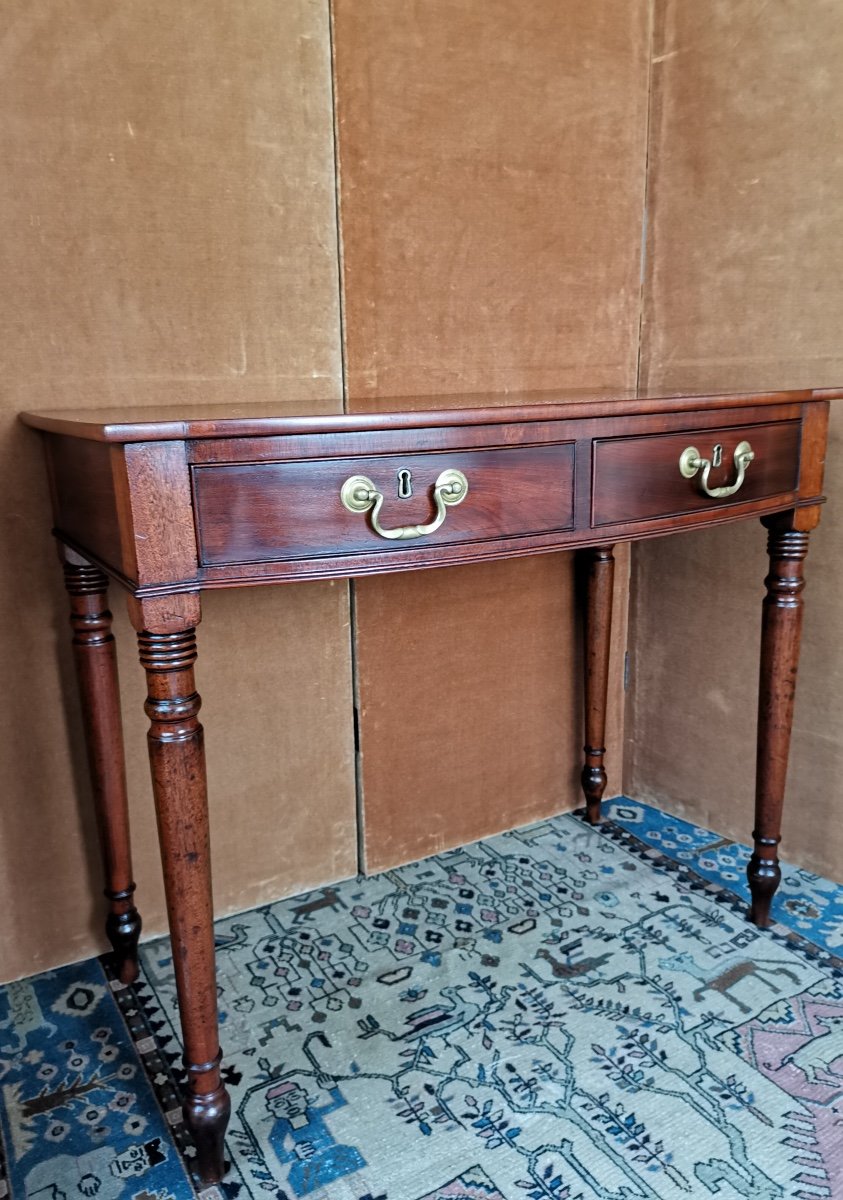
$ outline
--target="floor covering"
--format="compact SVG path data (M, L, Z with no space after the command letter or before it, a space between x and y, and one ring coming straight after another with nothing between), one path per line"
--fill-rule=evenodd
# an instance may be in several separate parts
M746 922L745 848L639 802L622 799L605 804L606 821L596 830L571 813L370 878L352 880L218 921L216 928L225 1077L234 1102L226 1149L231 1165L224 1185L201 1192L202 1200L640 1200L843 1198L843 888L801 870L786 868L771 930L761 933ZM142 946L143 976L137 987L120 987L104 959L87 961L0 987L0 1200L192 1200L191 1156L176 1097L182 1078L170 944L160 938Z

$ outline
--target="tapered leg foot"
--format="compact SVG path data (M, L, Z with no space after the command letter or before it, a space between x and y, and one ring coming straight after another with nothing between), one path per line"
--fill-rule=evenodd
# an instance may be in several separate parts
M606 715L608 688L614 566L612 547L596 547L579 552L585 571L584 641L585 730L584 765L581 776L581 782L586 801L586 819L593 826L601 821L601 804L607 781L604 764Z
M197 1148L195 1170L198 1181L205 1185L219 1182L224 1172L223 1143L231 1106L220 1072L209 831L203 734L198 718L201 701L195 689L193 667L196 657L195 629L191 628L175 633L139 632L140 660L147 672L148 696L145 708L150 719L149 750L188 1083L182 1111Z
M136 885L132 884L122 891L111 891L107 888L104 893L111 906L106 922L106 934L112 947L115 970L119 979L125 984L135 983L139 974L138 949L139 939L142 928L142 920L132 901Z
M200 1093L195 1090L201 1075L212 1066L219 1070L220 1055L214 1064L207 1064L198 1070L186 1063L190 1086L184 1104L184 1116L197 1150L195 1173L198 1183L207 1185L219 1182L225 1173L224 1140L230 1116L231 1102L227 1091L223 1085L208 1093Z
M809 534L793 528L793 512L762 519L769 531L768 546L770 569L765 582L767 591L763 604L759 699L754 846L747 870L751 899L748 919L761 928L769 927L771 904L781 878L777 849L779 842L793 714L803 612L803 564L808 550Z
M586 762L581 774L581 784L586 800L586 818L589 824L596 825L600 823L602 799L607 784L607 775L604 766ZM585 752L587 759L602 759L605 754L605 747L597 747L585 746Z
M105 931L113 948L116 972L123 983L133 983L138 977L138 942L142 922L134 903L127 794L116 656L111 614L107 606L108 579L102 571L65 549L65 584L70 600L73 651L82 709L84 731L106 884L104 893L110 904Z
M771 922L770 911L773 897L778 888L781 878L781 872L777 856L778 837L765 838L759 836L757 831L752 831L755 849L748 864L747 873L751 896L751 902L748 916L750 921L760 928L768 928Z

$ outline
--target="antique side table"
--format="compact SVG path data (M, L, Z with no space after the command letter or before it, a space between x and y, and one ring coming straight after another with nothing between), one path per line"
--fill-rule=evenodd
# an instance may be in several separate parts
M748 870L752 922L765 927L780 874L777 860L802 613L803 561L820 512L829 402L843 391L805 391L759 394L644 397L540 395L437 398L428 401L370 402L340 416L305 406L25 413L22 420L44 433L58 543L64 566L109 905L106 928L123 982L135 980L141 919L135 907L115 654L106 594L109 576L125 587L148 683L149 749L188 1079L183 1112L197 1148L197 1177L205 1185L221 1179L229 1099L221 1080L203 736L193 670L201 590L373 574L576 548L585 561L585 746L582 778L588 821L598 823L605 781L604 747L614 544L758 516L767 528L770 565L762 621L754 847Z

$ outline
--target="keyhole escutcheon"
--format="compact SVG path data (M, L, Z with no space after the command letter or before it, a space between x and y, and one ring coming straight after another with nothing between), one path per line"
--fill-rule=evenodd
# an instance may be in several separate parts
M407 469L401 469L397 472L398 486L398 497L403 499L412 497L412 489L411 472Z

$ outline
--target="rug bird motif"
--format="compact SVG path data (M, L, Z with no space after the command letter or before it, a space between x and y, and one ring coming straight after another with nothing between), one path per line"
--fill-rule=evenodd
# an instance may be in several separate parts
M571 813L368 879L352 880L220 921L216 929L225 1077L234 1103L226 1148L231 1164L225 1183L202 1193L204 1200L669 1200L704 1198L770 1200L843 1196L843 964L835 952L835 911L843 890L801 872L786 872L777 927L764 933L746 923L740 884L712 854L740 859L741 849L645 806L618 800L598 830ZM144 946L141 984L123 988L96 959L0 988L0 1129L4 1160L0 1196L44 1200L189 1200L191 1148L180 1118L178 1016L169 944L163 938Z

